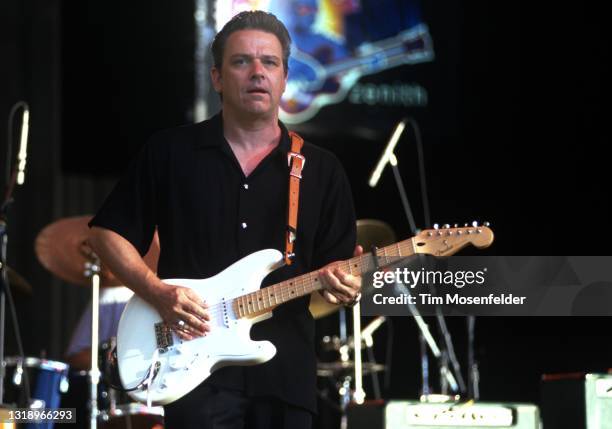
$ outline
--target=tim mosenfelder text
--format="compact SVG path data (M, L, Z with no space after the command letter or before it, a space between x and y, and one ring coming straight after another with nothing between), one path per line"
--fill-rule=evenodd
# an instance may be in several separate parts
M453 286L459 290L467 286L481 286L485 284L486 268L478 271L436 271L423 268L417 271L406 268L396 268L395 270L385 271L374 271L373 276L373 287L379 289L386 285L400 284L413 289L418 286ZM403 293L396 296L385 296L380 293L374 294L372 298L374 304L391 304L458 305L498 305L502 304L517 305L525 304L526 296L515 296L511 294L490 294L486 296L463 296L457 293L450 293L444 290L444 296L435 296L430 293L419 293L414 295L410 293Z

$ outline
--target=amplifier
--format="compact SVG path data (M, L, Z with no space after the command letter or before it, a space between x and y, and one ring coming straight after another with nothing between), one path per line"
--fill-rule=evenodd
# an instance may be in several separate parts
M542 409L543 423L547 429L581 428L592 429L612 429L612 375L600 374L568 373L570 374L548 374L543 377L542 390Z
M585 382L587 429L612 429L612 375L596 374L587 374Z
M457 404L453 403L424 403L416 401L389 401L385 403L367 403L363 405L352 405L347 409L348 429L442 429L465 428L481 429L492 428L541 429L541 421L538 407L532 404L512 403L491 403L481 402Z

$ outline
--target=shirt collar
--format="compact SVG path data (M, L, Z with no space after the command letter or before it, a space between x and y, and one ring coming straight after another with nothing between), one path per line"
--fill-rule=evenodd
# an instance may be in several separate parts
M197 147L202 147L206 148L213 147L222 147L227 145L223 132L223 128L222 111L221 111L209 119L199 123L196 137L197 139L196 143ZM286 127L279 119L278 123L281 130L281 137L278 148L280 150L284 153L288 153L291 146L290 138Z

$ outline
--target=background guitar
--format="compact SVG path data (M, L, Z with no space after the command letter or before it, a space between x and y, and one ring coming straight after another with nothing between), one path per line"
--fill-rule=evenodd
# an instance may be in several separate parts
M281 100L281 120L290 123L303 122L316 114L322 106L342 101L350 89L361 76L372 74L391 68L406 64L414 64L433 60L434 55L433 44L426 24L420 24L410 29L402 32L393 37L376 42L363 44L358 48L356 56L325 64L305 52L295 49L289 62L289 78L286 90Z

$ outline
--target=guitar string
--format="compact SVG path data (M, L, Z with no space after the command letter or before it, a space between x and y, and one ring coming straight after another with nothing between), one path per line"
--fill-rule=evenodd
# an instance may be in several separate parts
M284 281L256 291L230 299L224 303L222 302L215 304L208 308L209 312L218 315L223 313L223 304L230 306L233 312L233 303L237 300L242 300L242 306L238 305L242 310L243 315L237 315L240 317L259 312L264 311L271 307L282 304L294 297L303 296L307 294L296 294L295 290L300 285L306 293L306 286L311 287L315 272L311 272L290 280ZM388 258L401 258L416 254L412 238L406 240L378 249L377 254L377 258L385 258L384 266L392 263ZM364 264L362 259L371 257L371 253L367 253L360 256L339 262L337 265L346 264L350 273L354 259L359 259L359 263L355 265L362 272L369 270L369 260ZM397 247L399 253L388 255L386 251L393 251L393 247ZM268 304L264 302L264 291L267 295ZM463 228L453 228L452 230L458 229L460 232ZM403 249L407 250L406 254L402 254ZM471 228L466 228L469 234ZM314 287L309 293L315 291ZM272 297L274 297L274 303L272 303ZM280 294L280 303L278 298ZM263 307L261 309L259 302ZM442 234L439 238L443 238ZM270 293L273 289L274 293Z
M261 312L286 302L294 298L301 297L313 292L317 289L313 287L313 283L318 281L318 273L314 271L292 279L281 282L262 289L221 302L208 307L211 322L217 318L223 320L225 316L223 306L229 306L231 311L234 311L234 303L241 299L243 304L237 304L237 309L242 308L242 316L239 309L236 316L240 318L255 313ZM416 254L413 237L409 239L378 249L376 253L376 259L385 258L383 265L388 265L402 258ZM352 274L351 266L355 266L361 274L371 269L370 265L372 254L368 253L347 260L338 262L335 266L346 264L347 271ZM387 251L392 251L397 247L397 254L387 254ZM304 290L302 294L296 293L300 286ZM267 304L263 301L267 293ZM271 303L273 296L275 302ZM439 238L444 238L441 234ZM406 251L404 255L402 249ZM305 292L308 287L309 292ZM280 294L280 303L278 298Z
M318 273L314 271L295 278L281 282L253 292L230 299L224 302L220 302L208 307L209 313L223 317L223 308L224 304L232 308L232 302L238 299L243 299L242 310L245 315L267 310L269 308L286 302L294 297L304 296L308 293L301 294L295 292L301 287L305 292L307 287L311 288L313 283L318 280ZM377 254L378 258L386 258L384 265L387 265L395 261L389 261L389 258L402 258L408 256L413 253L411 240L406 240L377 250L384 255ZM371 253L368 253L340 262L336 265L346 264L348 271L351 271L351 266L355 265L362 271L369 269L369 262L366 258L371 258ZM388 249L393 251L392 247L398 247L398 254L386 254ZM351 262L355 259L360 259L357 264ZM403 254L404 249L408 251L408 254ZM309 293L314 292L313 288ZM362 259L366 259L365 264Z

